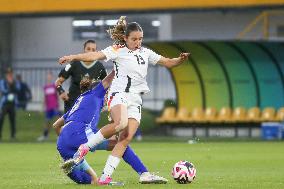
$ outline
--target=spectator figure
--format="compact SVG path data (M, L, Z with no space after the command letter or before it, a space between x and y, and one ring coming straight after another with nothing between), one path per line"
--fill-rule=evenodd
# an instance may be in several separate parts
M47 74L47 82L43 89L44 89L44 96L45 116L45 125L42 136L38 137L37 141L40 142L44 141L48 139L49 131L52 124L54 118L58 119L60 115L58 99L58 97L54 80L52 72L49 71Z
M32 97L31 91L29 87L26 83L22 81L22 76L19 74L17 74L16 77L16 83L18 91L17 98L18 96L17 101L17 108L22 108L20 109L26 110L27 105L28 101L29 101L33 98Z
M16 81L15 83L13 72L11 68L7 68L6 72L5 73L5 78L0 80L0 141L2 138L2 129L4 121L5 115L8 114L9 120L10 122L11 140L14 140L16 136L16 105L18 90L16 86Z

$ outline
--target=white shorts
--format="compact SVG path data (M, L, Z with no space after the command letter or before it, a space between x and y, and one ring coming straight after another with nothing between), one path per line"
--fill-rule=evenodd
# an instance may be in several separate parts
M142 99L140 95L139 94L122 92L109 92L108 97L108 102L107 104L109 109L110 109L116 105L121 104L122 104L128 107L127 108L128 118L133 118L137 120L140 124L141 117Z

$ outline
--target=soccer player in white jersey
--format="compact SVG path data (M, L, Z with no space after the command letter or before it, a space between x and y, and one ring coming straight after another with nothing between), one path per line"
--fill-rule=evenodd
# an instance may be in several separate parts
M113 122L103 127L97 132L95 136L86 143L81 145L78 150L79 155L75 161L78 162L88 153L89 149L97 145L106 139L112 136L116 133L120 132L119 139L111 154L108 158L102 175L99 180L99 184L107 184L112 181L111 176L118 165L123 154L127 146L132 139L139 125L141 117L141 112L142 100L141 95L150 91L149 90L146 80L148 64L159 64L169 68L179 65L187 59L190 53L182 53L176 58L167 58L157 54L148 48L142 47L143 31L141 27L138 23L134 22L126 24L126 18L121 16L116 26L108 31L111 37L114 41L114 45L108 47L101 51L74 55L64 56L59 59L59 63L62 64L76 60L86 61L105 60L105 61L112 60L114 64L115 77L109 90L108 103L110 110L110 114ZM158 177L164 181L158 183L165 183L168 181L161 177L148 173L140 177L140 183L148 183L149 180L152 181Z

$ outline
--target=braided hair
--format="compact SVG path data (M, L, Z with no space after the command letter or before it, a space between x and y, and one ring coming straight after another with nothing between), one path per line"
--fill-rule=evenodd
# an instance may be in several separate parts
M80 84L80 89L81 93L83 93L87 91L91 88L92 81L89 76L85 76L81 79Z

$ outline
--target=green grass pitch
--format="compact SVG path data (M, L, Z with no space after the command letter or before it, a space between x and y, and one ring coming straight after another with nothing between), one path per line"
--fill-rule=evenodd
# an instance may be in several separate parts
M122 162L113 175L114 180L125 182L125 186L120 188L197 188L208 188L217 189L222 188L226 189L231 188L244 188L257 189L264 188L277 189L284 188L284 153L283 142L202 142L195 144L188 144L185 142L143 142L141 143L133 143L132 146L140 157L151 171L156 173L169 179L169 183L164 185L143 185L138 183L138 176L126 163ZM90 188L95 186L84 186L75 184L64 175L59 168L60 158L57 153L55 143L4 143L0 144L1 155L0 160L1 164L0 169L0 188L58 188L62 189L67 188ZM193 162L197 169L197 178L191 185L183 185L177 184L170 176L172 166L179 160L189 160ZM101 151L97 151L96 153L87 155L87 160L96 171L100 175L109 152ZM113 187L118 188L118 186L104 186L107 188Z
M169 179L169 183L165 185L143 185L138 183L138 176L127 164L122 161L113 175L114 180L124 182L125 186L121 187L115 186L107 186L99 188L124 188L128 189L151 188L167 188L172 189L181 188L204 189L284 189L284 142L269 142L236 140L222 141L210 141L203 139L194 144L188 144L186 139L160 138L147 138L142 143L135 142L130 145L143 161L150 171L156 173ZM60 158L57 152L54 132L51 132L51 142L43 143L36 143L36 138L41 134L43 123L43 114L35 112L19 112L17 120L17 126L18 130L16 142L9 142L9 132L8 119L6 118L3 134L3 139L0 143L0 189L22 189L26 188L31 189L45 188L50 189L56 188L60 189L87 188L93 188L94 186L78 185L69 180L59 168ZM171 177L170 173L173 166L178 160L188 160L193 162L197 169L197 178L192 184L186 185L177 184ZM96 153L87 155L87 159L90 164L96 171L99 176L104 166L107 156L110 152L98 151ZM143 127L151 124L152 117L148 116L148 122L141 123Z

